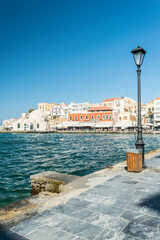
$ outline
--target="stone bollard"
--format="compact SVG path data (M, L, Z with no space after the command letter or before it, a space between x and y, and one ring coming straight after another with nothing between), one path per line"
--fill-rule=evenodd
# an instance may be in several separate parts
M79 179L79 177L77 176L66 174L59 173L50 171L46 171L48 172L45 172L37 174L30 176L32 189L31 194L32 195L36 195L41 192L47 192L56 193L60 193L64 187L65 186L70 183L77 179Z

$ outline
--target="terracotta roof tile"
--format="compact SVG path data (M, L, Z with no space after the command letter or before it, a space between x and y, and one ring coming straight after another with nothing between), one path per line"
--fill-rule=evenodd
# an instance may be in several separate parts
M118 98L108 98L102 101L104 102L108 101L121 100L125 98L116 97Z
M112 111L112 109L104 106L99 106L101 107L93 107L89 109L86 110L91 111L101 111L99 110L103 111L105 111L103 110L107 111L105 110L110 111L108 110Z
M160 97L157 97L153 100L160 100Z

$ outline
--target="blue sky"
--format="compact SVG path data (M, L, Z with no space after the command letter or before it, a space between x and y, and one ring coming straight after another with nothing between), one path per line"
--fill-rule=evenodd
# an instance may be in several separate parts
M121 0L115 0L111 1L107 0L44 0L30 0L26 1L20 0L6 0L0 2L0 28L1 32L0 43L0 122L7 118L15 117L20 117L21 112L26 112L30 108L37 108L38 102L55 102L60 103L65 101L68 105L71 101L78 102L88 101L92 103L97 103L108 97L115 97L128 96L134 99L137 99L137 91L136 68L132 55L130 51L139 45L144 48L147 52L142 68L142 101L145 103L160 95L160 0L133 0L129 1Z

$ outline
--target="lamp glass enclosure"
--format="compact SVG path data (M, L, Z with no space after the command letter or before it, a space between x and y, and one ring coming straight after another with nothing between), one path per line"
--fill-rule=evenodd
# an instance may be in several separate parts
M137 48L131 51L133 55L134 59L135 62L137 66L141 66L143 62L146 51L142 48L138 46Z

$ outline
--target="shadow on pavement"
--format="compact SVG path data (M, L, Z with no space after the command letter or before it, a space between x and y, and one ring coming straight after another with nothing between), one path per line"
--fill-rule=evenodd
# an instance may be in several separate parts
M2 227L4 226L0 225L0 240L25 240L27 239L23 237L18 234L17 234L12 231L8 230Z
M157 212L159 216L160 214L160 193L152 195L149 197L148 197L140 199L140 201L141 201L138 205L142 207L146 207L152 210Z

